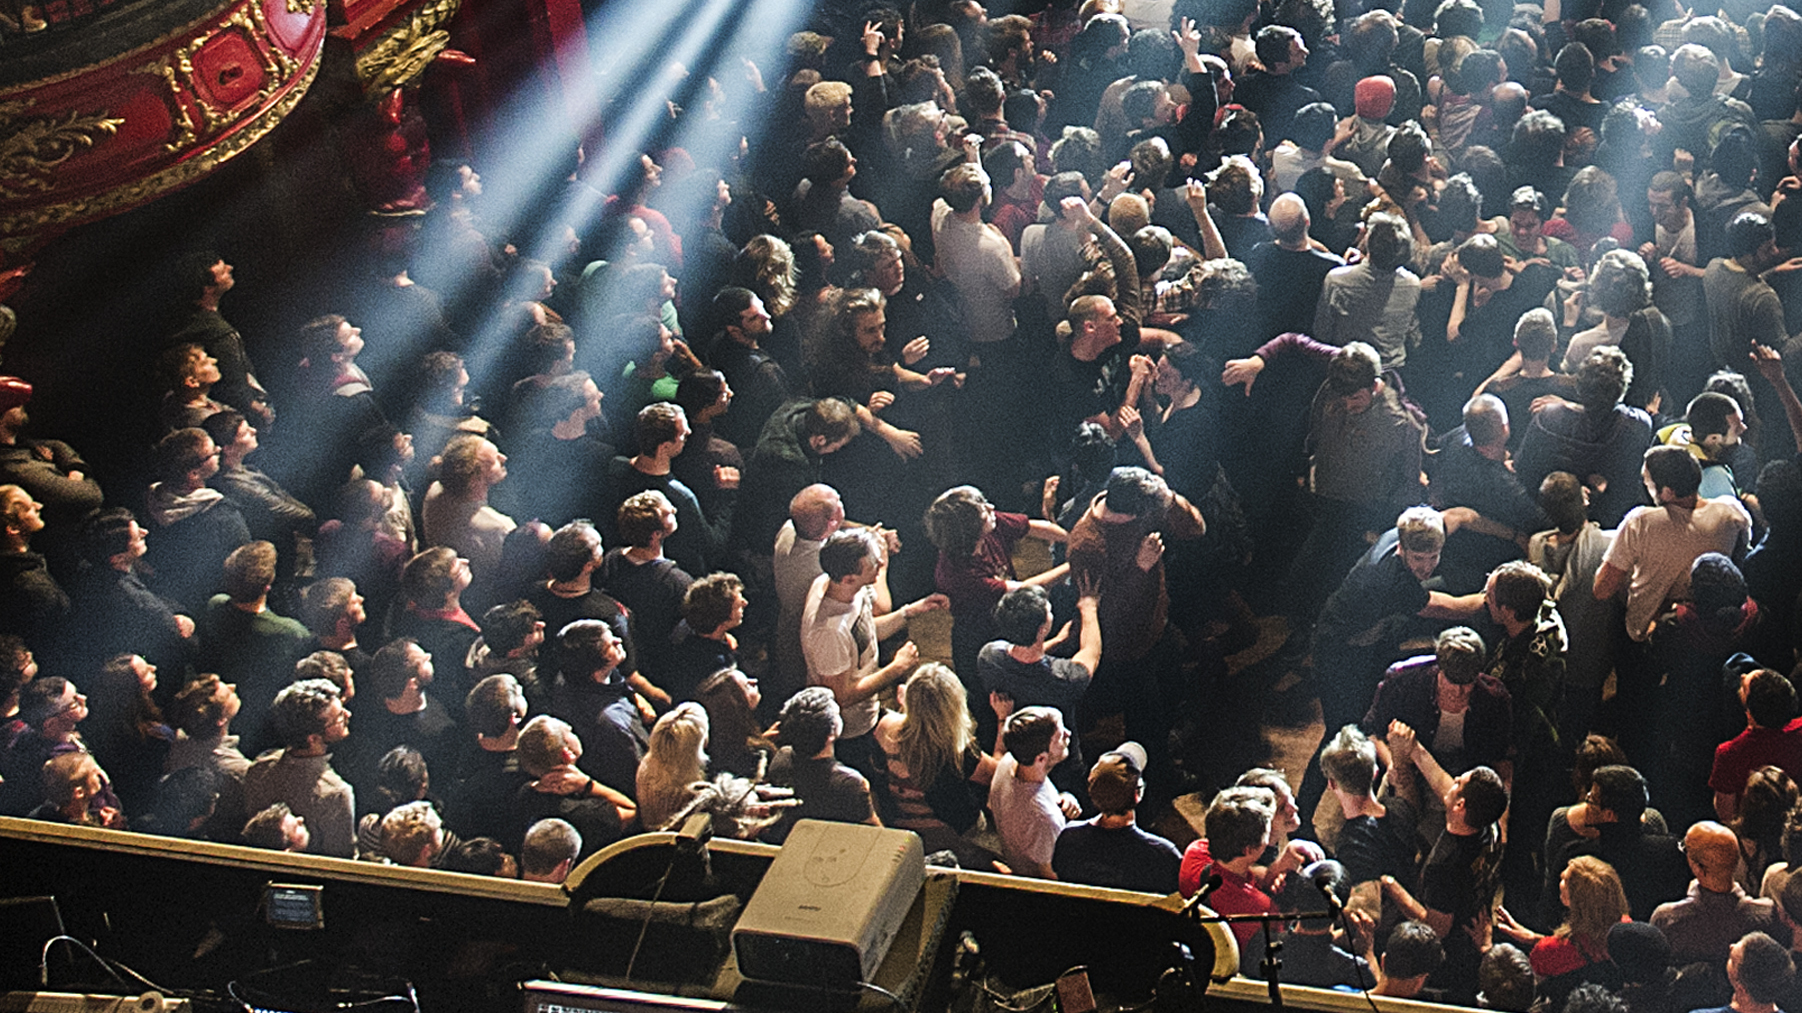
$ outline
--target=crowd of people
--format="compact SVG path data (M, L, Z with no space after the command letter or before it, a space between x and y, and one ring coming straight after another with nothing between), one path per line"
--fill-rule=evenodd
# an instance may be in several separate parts
M1782 4L1685 11L1670 1L1176 0L1167 25L1131 26L1115 0L1052 0L993 15L974 0L911 5L822 3L779 60L683 93L621 182L593 179L586 149L517 216L492 197L531 186L456 158L431 165L426 214L383 228L366 278L292 335L249 343L230 321L234 266L207 250L170 265L174 310L143 365L164 391L137 487L101 486L77 449L29 426L30 378L0 377L0 813L552 883L610 841L707 815L716 833L780 843L801 817L914 830L938 862L1157 893L1204 894L1213 910L1278 919L1288 981L1515 1009L1769 1012L1799 999L1790 950L1802 912L1802 730L1793 678L1802 574L1802 407L1790 380L1802 357L1802 16ZM1268 764L1259 728L1315 713L1326 733L1298 784ZM1174 843L1145 826L1181 794L1215 791L1198 838ZM939 610L951 620L949 656L923 660L909 624ZM1248 974L1262 973L1254 926L1235 924Z

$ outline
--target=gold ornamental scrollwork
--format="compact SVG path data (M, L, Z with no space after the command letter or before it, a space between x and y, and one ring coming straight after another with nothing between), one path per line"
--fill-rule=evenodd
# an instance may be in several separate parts
M437 0L416 10L408 22L382 38L356 59L356 72L367 94L377 94L408 83L420 74L431 61L449 45L449 33L440 27L448 22L458 9L460 0Z
M166 59L159 59L137 69L134 73L155 75L162 78L169 93L169 105L175 136L163 145L165 152L180 153L192 145L198 138L193 114L184 100L184 93L175 67Z
M113 135L126 120L110 116L107 112L87 113L73 110L54 115L33 117L24 115L32 103L28 100L0 101L0 197L15 198L51 190L53 171L77 153L92 148Z
M286 0L286 8L289 13L311 15L316 8L318 0Z

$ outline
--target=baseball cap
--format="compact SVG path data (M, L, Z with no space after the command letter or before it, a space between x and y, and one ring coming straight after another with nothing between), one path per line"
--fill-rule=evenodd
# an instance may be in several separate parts
M1120 814L1133 809L1136 804L1142 774L1147 762L1147 752L1138 742L1128 741L1113 750L1103 754L1092 767L1088 783L1090 798L1103 814Z

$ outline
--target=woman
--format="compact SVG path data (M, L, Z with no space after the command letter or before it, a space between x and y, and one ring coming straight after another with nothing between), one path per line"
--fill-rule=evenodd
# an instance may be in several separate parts
M885 826L912 830L921 836L926 851L952 850L964 868L989 869L997 856L969 838L981 826L981 807L975 786L986 788L996 767L996 757L982 753L975 745L975 723L968 710L964 686L950 669L934 662L920 666L900 688L901 712L887 711L874 729L875 742L884 752L887 784L883 797L878 800Z
M952 666L966 684L971 708L979 706L984 693L976 677L977 657L982 645L1000 635L991 614L1003 595L1022 586L1050 587L1066 579L1069 566L1065 562L1021 581L1013 565L1014 547L1027 536L1057 545L1067 541L1067 531L1048 521L1030 519L1022 514L997 512L977 487L965 485L946 490L927 508L922 521L927 537L939 551L934 573L936 589L949 597L952 617ZM978 718L985 740L994 729L990 722Z
M1517 923L1505 907L1496 909L1496 928L1523 946L1531 946L1529 957L1539 983L1538 998L1552 1009L1561 1008L1570 991L1579 985L1594 982L1618 985L1618 973L1612 970L1607 946L1608 932L1614 925L1630 920L1626 897L1618 874L1610 864L1592 856L1579 856L1571 861L1560 878L1559 895L1567 913L1563 922L1551 936L1537 934ZM1617 975L1611 983L1606 976L1611 973Z
M99 762L114 778L113 786L129 813L145 813L151 811L158 779L175 736L151 695L157 688L157 668L138 654L121 654L109 660L102 668L90 700L91 715L84 724L90 744Z
M1782 859L1785 853L1782 847L1788 820L1799 799L1798 787L1789 775L1778 767L1767 765L1758 768L1749 775L1733 828L1738 837L1743 861L1738 881L1750 892L1761 886L1767 869Z
M665 830L672 818L690 804L696 796L696 784L706 780L707 746L709 735L709 714L700 704L690 701L681 704L658 719L650 734L648 748L638 767L636 789L640 820L646 830Z
M696 698L705 709L711 731L709 748L714 770L762 781L769 758L777 751L766 730L759 727L756 718L756 709L763 700L758 681L735 667L716 672L701 682L696 691Z

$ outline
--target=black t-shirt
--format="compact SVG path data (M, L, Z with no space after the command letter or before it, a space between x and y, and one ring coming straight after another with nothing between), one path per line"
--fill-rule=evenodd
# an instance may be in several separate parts
M1257 282L1261 338L1266 340L1286 332L1312 333L1319 296L1327 273L1344 262L1341 258L1309 249L1290 251L1271 242L1261 243L1251 250L1246 262Z
M1503 847L1492 827L1473 835L1441 834L1422 871L1420 901L1430 909L1451 914L1453 925L1442 942L1446 955L1445 963L1429 982L1446 989L1453 1002L1475 995L1475 973L1480 957L1474 941L1467 931L1478 915L1492 904L1498 887Z
M1172 843L1135 825L1121 828L1103 828L1092 819L1067 825L1057 838L1052 859L1052 868L1060 880L1085 884L1159 894L1176 892L1182 855Z
M680 621L683 597L694 578L672 560L663 558L640 564L628 559L625 548L616 548L608 552L593 576L594 581L630 611L641 668L654 679L660 674L669 654L672 634Z
M779 844L785 841L795 822L802 818L866 824L874 814L868 782L856 771L832 758L806 759L797 758L792 747L782 747L768 768L768 780L771 785L791 787L802 805L786 810L778 823L763 832L762 838L767 842Z
M1390 875L1412 891L1418 865L1419 844L1416 834L1418 812L1412 804L1399 797L1391 797L1384 802L1387 811L1383 817L1359 816L1346 820L1338 838L1335 857L1344 865L1353 885Z

